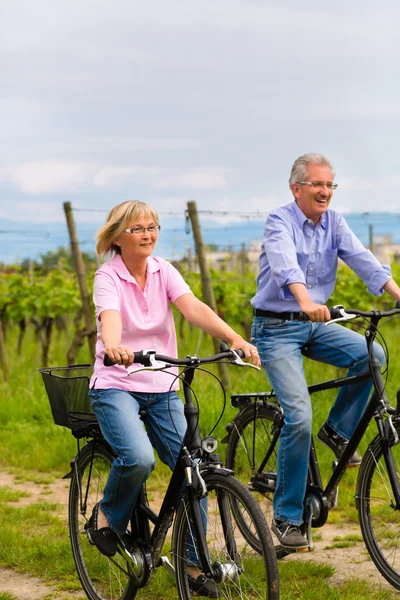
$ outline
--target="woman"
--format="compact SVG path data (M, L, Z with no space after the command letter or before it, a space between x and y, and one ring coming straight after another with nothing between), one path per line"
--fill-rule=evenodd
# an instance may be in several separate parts
M235 332L206 305L195 297L177 270L168 262L158 257L151 256L158 238L160 227L157 213L150 205L137 201L127 201L111 209L105 224L98 233L96 251L101 258L110 253L113 257L95 273L94 294L98 331L94 372L90 387L91 402L105 438L118 456L112 465L102 500L95 506L91 521L91 538L101 553L113 557L117 548L117 534L126 533L130 516L142 483L147 479L155 465L153 446L163 461L173 470L179 453L186 426L182 402L176 392L179 386L170 373L139 372L128 377L127 368L133 366L133 350L152 348L165 355L177 356L176 335L170 302L174 304L187 320L211 335L225 340L230 343L232 349L242 348L247 359L252 358L254 365L260 365L257 349ZM138 413L141 407L147 407L146 434ZM111 367L103 367L103 361L105 352L115 364Z

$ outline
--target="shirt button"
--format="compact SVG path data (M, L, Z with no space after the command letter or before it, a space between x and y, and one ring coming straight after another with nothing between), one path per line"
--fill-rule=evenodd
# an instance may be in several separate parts
M309 284L308 287L310 290L312 287L312 285Z

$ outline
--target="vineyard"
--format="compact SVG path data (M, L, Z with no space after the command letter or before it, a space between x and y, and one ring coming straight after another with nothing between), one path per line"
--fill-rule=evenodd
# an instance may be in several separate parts
M48 366L49 354L54 335L61 330L68 330L68 344L65 359L70 365L74 362L78 351L84 342L87 331L83 323L82 307L77 279L71 262L65 252L61 251L56 263L51 265L45 260L29 270L24 266L9 266L0 272L0 317L3 342L6 348L9 328L18 328L17 352L21 352L27 327L32 327L41 350L41 366ZM211 270L211 277L218 314L230 324L241 327L248 338L252 320L252 313L250 301L256 290L255 276L250 270L239 273ZM386 294L377 298L369 294L364 283L346 265L340 265L336 289L327 305L341 304L367 310L372 306L377 309L388 309L392 304L391 298ZM201 279L199 274L188 270L185 264L175 264L197 297L202 298ZM95 261L86 258L87 281L90 297L96 266ZM400 281L400 265L394 263L392 270L395 280Z

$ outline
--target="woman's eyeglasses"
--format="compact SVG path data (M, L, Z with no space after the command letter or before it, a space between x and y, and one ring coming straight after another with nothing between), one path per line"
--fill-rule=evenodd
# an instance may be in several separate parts
M131 234L135 234L138 235L143 234L147 231L150 233L155 233L159 232L161 228L160 225L153 225L148 227L144 227L136 226L132 228L124 229L123 231Z

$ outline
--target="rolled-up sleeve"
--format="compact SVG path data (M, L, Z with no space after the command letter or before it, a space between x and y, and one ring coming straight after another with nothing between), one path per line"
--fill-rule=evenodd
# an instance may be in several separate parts
M271 273L277 286L281 289L280 296L284 299L289 297L294 298L288 288L288 285L294 283L301 283L305 284L305 276L298 263L296 249L293 237L293 232L289 230L290 224L286 223L279 215L273 214L266 220L264 239L263 241L267 258L271 269Z
M373 295L378 296L382 295L384 291L383 286L392 278L390 265L382 265L372 253L361 242L350 229L342 215L337 215L338 220L336 229L338 252L339 257L362 279L367 286L368 291Z

